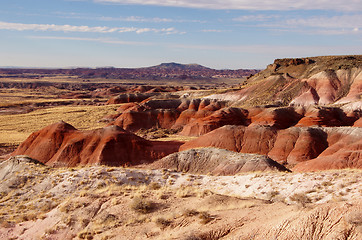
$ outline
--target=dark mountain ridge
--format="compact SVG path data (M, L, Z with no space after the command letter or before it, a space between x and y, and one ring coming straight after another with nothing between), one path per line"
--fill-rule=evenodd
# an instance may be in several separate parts
M221 78L241 78L259 72L259 70L253 69L223 70L218 70L209 68L196 64L182 64L171 62L173 63L163 63L156 66L140 68L116 68L112 67L94 68L75 68L63 69L61 68L57 69L23 68L0 68L0 78L12 77L27 78L38 78L44 75L50 76L55 75L61 75L76 76L80 78L96 78L119 79L198 79Z

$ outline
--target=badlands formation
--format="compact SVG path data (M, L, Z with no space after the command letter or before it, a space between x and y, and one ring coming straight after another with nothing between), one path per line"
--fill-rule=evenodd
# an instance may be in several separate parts
M118 108L119 113L105 117L109 122L107 127L89 132L76 131L72 126L62 123L47 127L31 135L12 155L27 155L49 165L59 165L71 166L91 164L102 164L114 166L135 165L142 163L149 163L170 153L197 147L216 147L238 152L265 155L294 171L306 171L351 168L362 168L361 142L362 138L361 124L362 108L362 56L341 56L339 57L315 57L300 59L278 59L264 70L248 78L239 89L224 90L223 93L201 92L196 90L164 92L154 89L147 89L138 93L123 93L111 98L106 104L125 103ZM132 134L147 129L154 129L177 133L182 136L194 136L199 137L189 142L151 143Z
M287 59L277 59L264 70L250 76L236 86L213 89L196 87L151 87L96 89L77 97L105 94L110 98L104 104L117 107L117 112L98 120L104 123L104 127L90 130L78 129L63 121L51 124L33 133L12 152L9 159L0 163L1 198L0 203L4 209L1 213L0 238L40 239L280 239L362 239L361 170L362 166L362 56L333 56ZM66 93L63 98L75 98L71 93Z

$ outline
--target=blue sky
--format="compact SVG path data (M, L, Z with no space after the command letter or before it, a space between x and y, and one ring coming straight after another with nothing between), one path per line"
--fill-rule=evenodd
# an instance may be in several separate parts
M350 54L362 54L362 0L301 0L297 1L287 0L271 1L257 0L45 0L1 0L0 17L0 66L47 67L101 67L105 66L124 67L142 67L156 65L163 62L196 63L218 69L263 68L276 58Z

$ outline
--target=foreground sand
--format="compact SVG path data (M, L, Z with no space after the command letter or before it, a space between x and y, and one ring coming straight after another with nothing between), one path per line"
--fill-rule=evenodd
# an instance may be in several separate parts
M329 171L310 173L250 173L234 176L220 176L194 175L163 170L150 170L97 166L80 168L56 169L33 163L28 158L22 157L2 163L0 167L1 216L0 239L7 239L143 239L362 239L362 204L361 200L362 188L361 182L362 178L361 171L354 170Z

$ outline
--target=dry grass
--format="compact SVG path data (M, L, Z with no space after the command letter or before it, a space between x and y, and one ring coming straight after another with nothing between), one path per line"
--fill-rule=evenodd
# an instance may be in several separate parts
M68 90L62 90L54 88L49 88L45 91L41 88L39 89L0 89L0 107L17 106L24 104L37 103L47 101L47 102L58 101L66 101L66 99L57 99L57 95L67 91Z
M31 133L51 124L62 120L72 125L76 128L82 130L94 129L97 128L104 127L104 123L99 121L105 116L111 114L115 114L119 105L106 105L104 106L66 106L43 109L36 110L30 113L14 115L0 115L0 144L18 144L24 141Z
M206 224L210 222L216 218L212 216L209 213L205 212L201 212L200 214L199 212L199 217L201 221L202 224Z
M348 222L353 225L360 226L362 226L362 210L360 211L352 212L346 217Z
M158 141L178 141L185 142L193 140L197 138L198 137L186 136L176 135L178 134L174 135L169 135L166 137L155 139Z
M130 206L132 210L136 211L136 212L144 214L150 213L154 210L156 206L155 203L149 200L145 199L141 197L135 197L132 202Z
M172 221L168 219L166 219L162 217L159 217L155 219L155 221L156 225L160 227L162 229L171 225Z
M310 198L305 194L307 193L296 193L291 196L290 195L290 200L296 202L300 204L304 207L307 206L305 205L312 202Z

